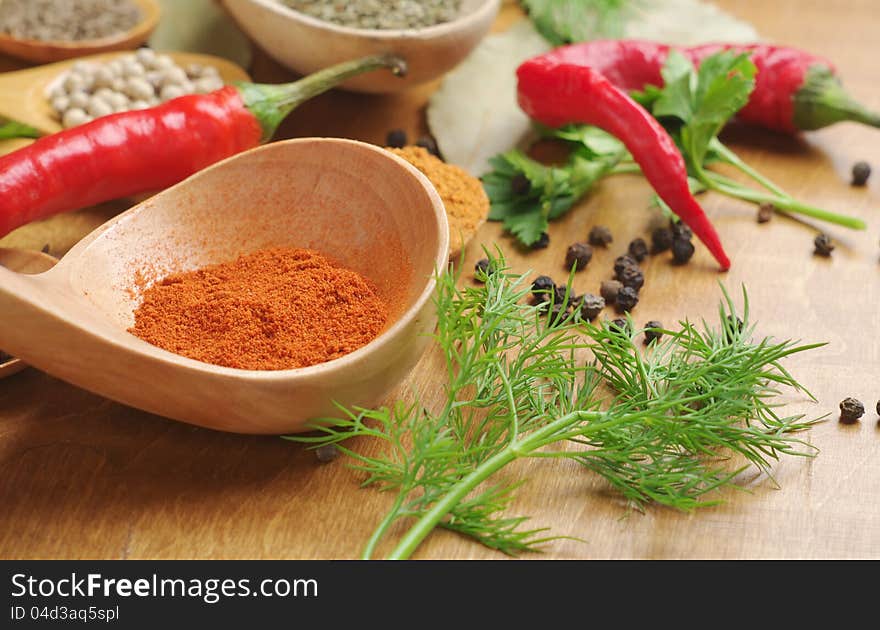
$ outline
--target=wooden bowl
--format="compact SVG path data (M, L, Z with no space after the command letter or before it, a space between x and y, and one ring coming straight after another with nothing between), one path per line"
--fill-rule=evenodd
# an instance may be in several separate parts
M99 39L74 41L46 41L16 38L0 32L0 52L34 63L49 63L89 55L106 52L135 49L148 39L157 25L160 17L160 7L156 0L134 0L141 10L143 16L141 21L131 29L122 33Z
M0 267L0 348L52 375L112 399L163 416L219 430L247 433L281 433L305 430L309 419L340 414L334 403L373 407L401 382L422 354L437 321L432 302L436 270L445 269L449 239L447 222L441 200L427 178L403 160L376 146L343 139L299 139L268 144L218 163L116 217L77 244L52 271L36 276L22 276ZM390 308L390 322L372 342L341 358L305 368L279 371L238 370L199 362L158 348L128 333L145 285L171 273L195 269L271 246L313 247L372 280Z
M288 8L275 0L220 0L242 29L276 61L301 74L308 74L340 62L379 53L394 53L404 58L410 67L407 77L402 79L380 72L359 76L345 83L342 87L353 91L378 93L393 92L438 78L461 62L490 30L500 6L500 0L464 0L460 17L450 22L423 28L407 30L368 30L345 27L317 19Z

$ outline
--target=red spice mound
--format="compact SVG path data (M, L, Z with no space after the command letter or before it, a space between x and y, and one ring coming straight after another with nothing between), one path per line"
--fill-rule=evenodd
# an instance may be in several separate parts
M388 320L388 308L371 282L356 272L343 268L315 251L289 248L272 248L242 256L234 261L166 277L145 291L142 303L135 312L135 325L128 331L150 343L177 354L208 363L235 368L255 370L279 370L309 366L343 356L366 344L377 336Z

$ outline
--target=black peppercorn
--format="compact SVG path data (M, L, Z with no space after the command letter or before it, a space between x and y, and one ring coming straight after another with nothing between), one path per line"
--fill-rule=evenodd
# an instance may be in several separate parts
M681 265L687 264L695 253L695 248L691 241L681 238L675 238L672 245L673 259L674 263Z
M627 333L629 332L629 325L627 320L623 318L616 318L607 323L608 330L612 332Z
M614 240L610 229L604 226L594 226L590 231L588 235L588 242L590 245L597 246L606 247Z
M539 294L537 295L532 295L529 302L532 306L538 306L541 312L545 311L549 306L550 302L548 296Z
M523 196L529 193L531 189L531 182L524 174L520 173L510 179L510 191L516 196Z
M565 285L556 285L554 288L554 303L560 304L564 304L567 306L573 304L577 299L576 294L572 291L567 294L569 288Z
M645 344L647 345L655 341L659 341L663 335L662 330L663 326L661 322L655 320L651 320L645 326Z
M322 463L328 463L333 461L338 458L340 452L336 444L326 444L317 448L315 452L317 460Z
M644 284L644 274L638 267L625 267L618 276L618 280L622 283L624 287L628 287L633 289L638 292Z
M580 312L582 317L587 320L592 321L596 319L605 306L605 300L601 297L597 296L593 294L587 293L580 300Z
M856 399L851 397L849 397L840 402L840 423L849 424L857 422L865 413L865 409L863 403Z
M758 209L757 216L757 223L765 223L769 222L772 218L774 214L775 210L775 206L771 203L761 203Z
M879 417L880 415L880 401L879 399L876 405L876 411Z
M429 135L423 135L416 142L416 146L423 148L434 156L442 159L438 146L434 138Z
M600 294L608 304L612 304L616 302L618 294L623 285L620 281L615 280L602 281L600 288Z
M692 240L693 234L689 227L680 221L670 221L670 228L673 234L674 239Z
M495 272L490 262L487 258L483 258L475 263L475 280L482 282L486 279L485 278Z
M854 164L852 168L852 176L851 185L860 187L866 185L871 173L871 167L866 161L859 161Z
M630 311L638 304L639 299L638 292L633 288L624 286L619 292L617 297L616 306L618 312L622 313Z
M537 241L531 245L532 250L544 249L548 247L550 241L549 234L546 232L542 233Z
M566 254L565 263L567 270L573 267L578 271L584 269L589 263L593 255L593 249L588 243L573 243L568 249Z
M729 314L726 318L724 330L724 338L726 343L732 343L735 337L740 335L743 331L745 327L744 322L738 317Z
M633 257L636 261L641 262L647 258L649 252L646 242L641 238L636 238L629 244L628 251L629 255Z
M13 359L14 357L5 352L1 350L0 351L0 364L6 363L7 362Z
M664 252L668 250L672 247L674 237L673 232L670 228L661 227L656 229L652 233L652 247L651 252L655 254Z
M549 299L551 293L555 288L555 282L548 276L539 276L532 282L532 294L540 301L545 301Z
M566 320L569 315L568 306L558 303L552 306L549 311L547 316L549 326L556 326L561 324Z
M406 146L408 142L407 133L401 129L396 129L389 131L386 137L386 146L392 148L402 148Z
M835 248L835 246L830 236L824 233L819 233L814 240L814 255L829 257Z
M50 253L50 245L51 244L47 243L40 249L41 253L48 254Z
M614 267L614 271L615 275L618 279L623 270L627 268L634 268L638 269L638 262L634 258L627 254L620 256L615 260Z

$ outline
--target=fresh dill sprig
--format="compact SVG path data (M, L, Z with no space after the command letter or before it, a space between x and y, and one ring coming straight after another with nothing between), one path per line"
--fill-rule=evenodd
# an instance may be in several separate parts
M494 259L484 286L459 288L452 273L439 274L436 298L439 321L435 338L446 358L447 380L443 405L432 409L417 402L371 410L345 410L342 418L321 421L316 435L287 438L316 447L335 443L365 476L363 484L395 493L394 503L365 546L363 558L372 558L393 524L405 518L411 524L388 558L408 558L436 526L450 529L509 555L533 551L554 538L542 529L529 528L527 517L506 514L520 481L499 481L494 474L518 459L534 457L571 459L603 477L637 508L653 502L684 510L717 503L718 497L703 499L705 493L734 484L738 473L750 466L769 474L772 462L782 455L813 455L813 447L793 435L815 423L800 416L781 416L775 399L783 388L808 393L779 363L789 356L818 346L766 340L753 342L746 297L742 323L727 292L720 308L720 328L681 322L678 331L665 331L664 340L643 351L634 341L638 332L577 321L574 317L551 326L542 308L525 303L530 287L526 276L507 273L503 259ZM380 442L377 455L368 455L347 444L354 437Z

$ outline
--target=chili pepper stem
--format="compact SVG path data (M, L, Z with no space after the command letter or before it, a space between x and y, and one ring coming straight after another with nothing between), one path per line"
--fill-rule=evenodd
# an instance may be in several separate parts
M42 135L40 131L28 125L14 121L10 121L0 125L0 139L29 138L37 139Z
M376 55L338 64L311 74L295 82L277 85L269 84L239 83L235 86L241 94L245 105L259 121L263 131L262 142L269 141L281 123L294 109L304 102L337 86L348 79L365 73L388 67L396 76L404 76L407 71L407 64L402 58L391 55Z
M870 111L852 98L843 88L838 78L825 66L815 66L808 71L805 83L794 95L794 123L801 130L813 130L822 128L838 122L848 121L857 122L880 128L880 114Z
M710 188L720 193L754 203L772 203L778 210L809 216L826 222L843 226L851 229L864 230L868 226L860 219L835 213L819 208L801 203L787 196L771 195L763 193L747 188L736 182L711 171L706 171L702 181Z
M726 163L736 168L757 182L770 191L782 197L790 198L790 195L773 182L751 167L742 160L736 154L715 138L711 143L710 148Z

